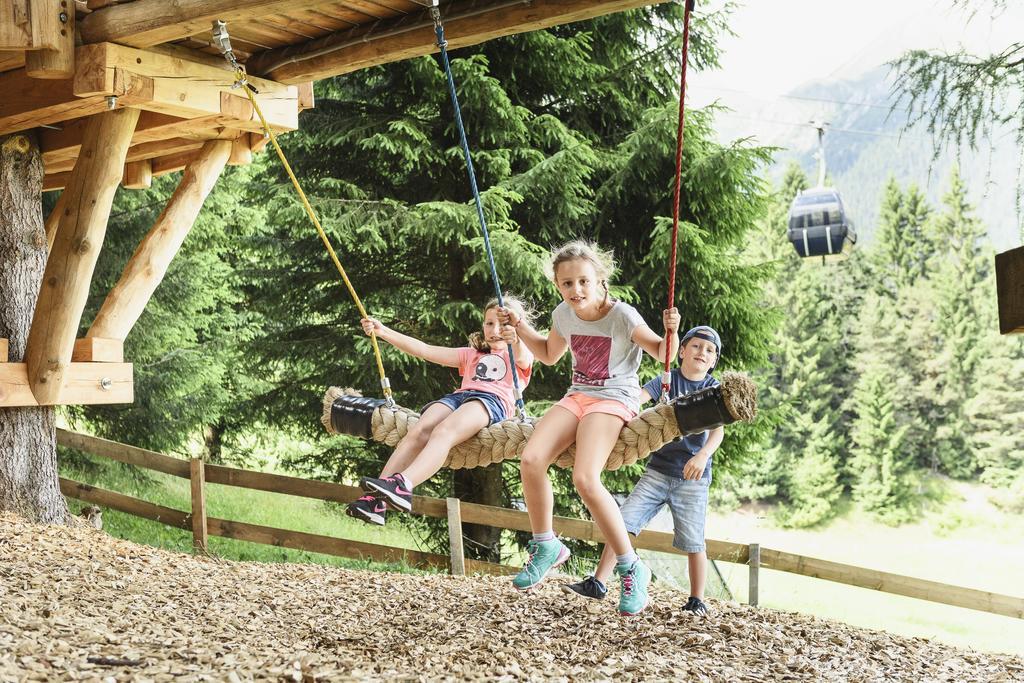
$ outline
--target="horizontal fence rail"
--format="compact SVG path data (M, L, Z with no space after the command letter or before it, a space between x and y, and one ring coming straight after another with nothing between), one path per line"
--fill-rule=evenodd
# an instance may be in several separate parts
M209 535L331 555L458 571L455 544L461 557L461 527L465 523L526 532L531 530L527 512L460 501L414 496L412 514L450 520L449 534L458 536L460 543L453 542L453 557L314 534L205 517ZM759 567L948 605L1024 619L1024 599L764 548L758 545L708 539L706 542L708 559L747 565L750 570L751 603L756 605ZM362 495L360 488L336 483L199 463L205 482L345 504ZM127 445L61 429L57 430L57 444L128 464L187 479L196 479L189 461ZM191 514L63 478L60 491L66 496L187 530L194 529ZM554 531L565 538L602 543L604 538L594 521L554 516ZM683 554L672 545L673 533L646 530L633 541L636 548L675 554ZM517 570L508 566L464 559L464 571L468 573L507 574ZM451 506L457 502L457 514L451 512Z

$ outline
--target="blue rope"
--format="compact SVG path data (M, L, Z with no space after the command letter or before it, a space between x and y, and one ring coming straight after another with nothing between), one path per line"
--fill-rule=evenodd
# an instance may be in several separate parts
M453 76L447 51L447 42L445 38L439 10L436 5L430 8L435 27L435 32L453 106L470 184L484 241L489 266L499 306L504 307L503 296L492 250L489 234L475 175ZM525 418L525 407L518 381L518 371L512 346L508 345L508 350L516 399L517 410L520 418Z

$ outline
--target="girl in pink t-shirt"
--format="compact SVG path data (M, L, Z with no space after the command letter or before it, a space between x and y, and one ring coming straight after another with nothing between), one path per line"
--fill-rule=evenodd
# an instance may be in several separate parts
M411 510L413 488L433 476L443 465L450 450L489 425L510 418L515 412L515 394L508 346L512 346L520 390L525 388L531 376L533 354L519 339L513 328L499 321L498 302L495 298L486 305L482 330L469 336L470 346L455 348L434 346L395 331L370 318L361 321L365 334L372 333L406 353L443 366L457 368L462 379L460 389L425 406L419 419L400 442L377 478L365 477L359 482L366 494L349 505L346 511L350 516L384 526L387 506L406 512ZM523 317L530 315L523 303L514 297L504 296L504 307Z

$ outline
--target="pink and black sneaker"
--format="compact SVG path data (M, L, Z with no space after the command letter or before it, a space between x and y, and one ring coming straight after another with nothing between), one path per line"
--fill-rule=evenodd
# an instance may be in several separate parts
M346 509L346 514L357 519L377 525L384 526L386 521L387 506L384 500L378 498L371 494L367 494L359 498L348 505Z
M388 505L399 511L410 512L412 508L412 491L406 488L406 483L402 477L397 475L388 477L380 478L364 477L360 482L361 488L365 491L375 494L384 499Z

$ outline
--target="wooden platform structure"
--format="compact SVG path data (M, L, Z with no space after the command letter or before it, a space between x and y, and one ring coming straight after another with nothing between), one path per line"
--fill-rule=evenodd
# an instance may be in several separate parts
M8 363L6 339L0 341L0 406L132 402L132 366L124 362L122 344L155 290L225 166L247 164L267 143L249 99L235 87L235 76L210 39L214 20L226 21L234 50L258 90L257 100L275 134L296 130L300 112L314 106L313 81L437 51L428 0L0 0L0 136L37 129L45 171L44 190L64 190L45 224L50 252L23 362ZM664 0L441 0L450 49L656 3ZM154 176L183 171L177 191L138 248L83 339L76 338L116 188L147 188Z

